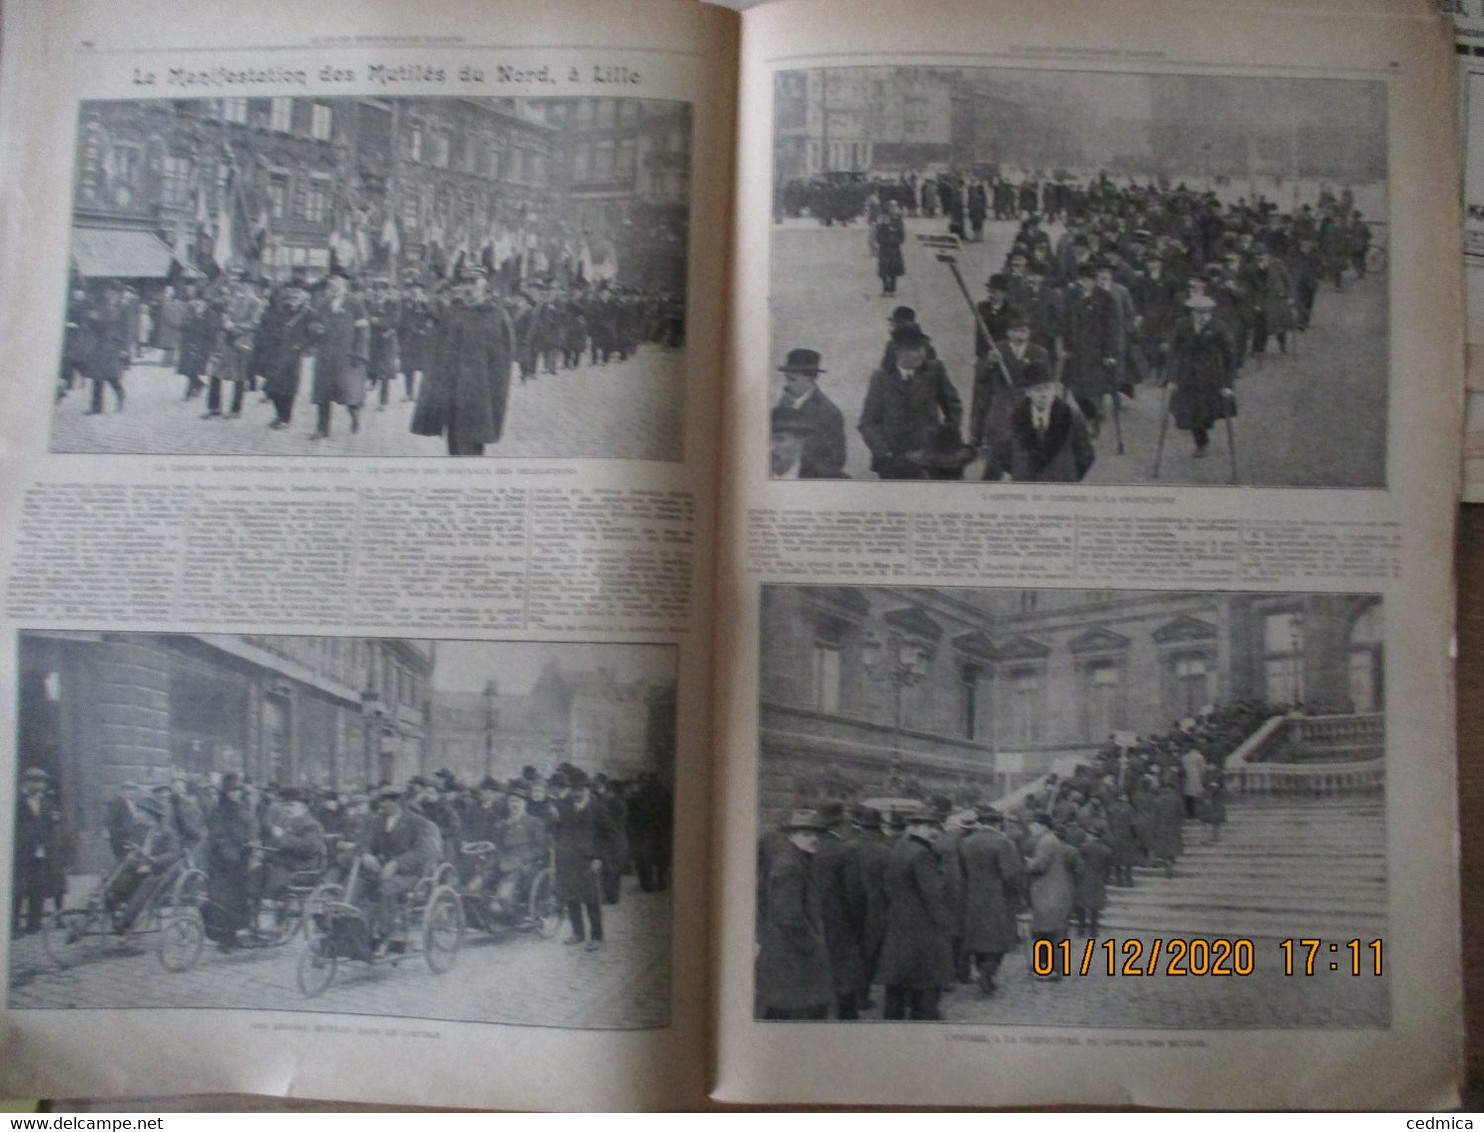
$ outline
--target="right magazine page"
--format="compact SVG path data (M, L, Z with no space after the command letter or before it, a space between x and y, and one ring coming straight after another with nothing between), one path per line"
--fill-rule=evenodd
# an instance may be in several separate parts
M1450 29L1431 3L1164 3L830 4L801 0L744 14L732 355L726 405L720 601L731 648L719 651L718 1097L727 1101L925 1104L1128 1104L1201 1107L1435 1107L1455 1103L1461 1039L1451 643L1453 530L1463 389L1458 187Z

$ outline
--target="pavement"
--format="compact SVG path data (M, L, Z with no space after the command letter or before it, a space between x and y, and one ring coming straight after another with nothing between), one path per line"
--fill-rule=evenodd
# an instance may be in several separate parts
M1247 486L1385 487L1388 351L1387 279L1349 280L1342 292L1326 282L1319 292L1310 331L1294 337L1287 358L1270 342L1268 357L1248 359L1236 386L1238 415L1234 422L1239 484ZM946 221L908 218L905 270L894 296L882 295L864 224L825 227L810 219L788 220L774 228L771 353L776 367L792 347L811 347L823 353L821 388L846 416L847 472L853 479L873 479L867 451L856 430L869 379L887 340L887 316L897 304L915 307L968 411L972 393L974 322L951 271L918 243L918 234L946 234ZM1190 435L1169 427L1158 480L1152 474L1162 414L1161 390L1146 384L1120 406L1125 455L1118 455L1111 418L1095 442L1097 459L1085 483L1227 485L1231 480L1226 431L1216 429L1207 458L1195 459ZM990 221L981 244L964 244L959 266L975 302L985 297L984 280L1001 269L1018 225L1011 221ZM971 480L983 472L977 462L965 474Z
M306 374L289 429L273 430L274 410L258 393L247 393L241 418L202 420L206 395L183 401L186 379L159 363L156 351L151 351L124 376L125 406L119 412L113 392L105 389L105 413L89 416L90 386L74 389L52 409L51 450L70 453L307 456L431 457L447 455L444 438L410 434L413 404L403 400L400 378L384 411L371 404L376 395L369 387L359 433L351 434L346 409L334 406L331 438L311 442L316 418ZM603 458L679 462L683 457L684 351L646 343L627 361L562 370L524 383L513 377L502 441L488 446L485 455L500 457Z
M196 966L179 974L165 971L155 957L153 936L122 946L116 940L85 941L87 951L76 965L60 969L46 956L39 934L12 938L8 1009L243 1009L402 1017L582 1029L638 1029L666 1027L669 1017L671 916L670 893L642 893L629 877L620 904L603 908L606 943L598 952L564 944L566 924L552 940L519 933L495 935L466 930L454 967L444 975L432 974L421 955L375 964L341 962L329 990L315 1000L304 997L296 982L296 966L306 947L302 935L279 948L245 949L223 955L208 942Z

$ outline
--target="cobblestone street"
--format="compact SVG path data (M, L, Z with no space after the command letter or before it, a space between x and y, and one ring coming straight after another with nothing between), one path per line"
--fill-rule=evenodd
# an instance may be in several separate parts
M1318 293L1311 330L1295 336L1287 357L1270 344L1267 356L1247 359L1236 384L1238 414L1234 423L1241 486L1385 487L1387 402L1387 280L1384 274L1348 282L1339 293L1327 282ZM972 398L974 323L953 276L916 237L946 233L943 220L907 219L906 270L895 296L882 295L864 223L826 227L808 218L788 220L773 230L771 365L778 366L790 348L807 347L821 351L826 372L819 387L844 413L848 459L844 470L854 479L876 481L857 427L871 372L878 365L888 333L887 316L898 303L914 306L968 412ZM1190 434L1169 428L1158 480L1151 475L1162 415L1161 389L1146 382L1120 407L1125 454L1117 455L1112 419L1107 419L1095 443L1097 458L1085 482L1227 485L1230 481L1226 431L1215 432L1207 459L1194 459ZM963 244L959 267L975 301L984 298L987 275L1000 271L1017 229L1012 221L990 221L983 242ZM981 461L966 469L966 479L980 478ZM1062 231L1054 224L1047 229L1054 241Z
M275 412L257 393L247 393L241 419L204 419L205 394L186 402L182 398L186 379L153 361L153 350L124 377L125 409L119 413L112 390L106 390L104 414L87 416L91 386L76 387L52 409L51 450L70 453L313 456L433 457L447 455L444 439L410 434L413 405L403 399L401 380L390 390L389 404L381 411L369 386L359 434L352 434L346 410L336 405L329 439L310 441L316 420L306 372L289 429L268 429ZM503 440L486 448L487 456L508 457L633 459L674 462L683 458L684 351L646 344L627 361L544 374L529 383L513 378Z
M277 949L246 949L224 956L208 944L195 968L178 974L165 971L154 956L154 937L141 937L126 950L110 939L73 967L60 969L46 956L39 934L11 940L10 1009L226 1008L405 1017L585 1029L634 1029L663 1027L668 1023L670 976L670 893L641 893L630 878L621 904L602 909L607 944L597 952L564 945L566 926L551 940L523 934L496 935L467 931L452 971L433 975L420 955L375 965L342 961L330 988L319 999L307 999L296 986L296 966L305 946L301 937ZM74 878L74 890L85 891L84 878Z

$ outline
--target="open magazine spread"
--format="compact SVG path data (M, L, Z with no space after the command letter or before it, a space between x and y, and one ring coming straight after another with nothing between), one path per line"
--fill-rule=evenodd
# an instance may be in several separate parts
M507 1108L677 1107L701 1100L914 1104L1134 1103L1177 1106L1432 1107L1454 1102L1461 1041L1451 697L1451 550L1463 365L1450 28L1430 2L1300 3L776 3L738 14L678 0L450 1L414 13L381 1L199 6L7 4L0 113L4 176L0 711L8 930L1 936L0 1091L33 1096L225 1091Z

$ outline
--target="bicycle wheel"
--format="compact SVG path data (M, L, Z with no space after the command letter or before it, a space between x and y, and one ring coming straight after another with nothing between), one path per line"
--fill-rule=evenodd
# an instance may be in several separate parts
M199 909L205 901L206 877L202 870L194 868L186 868L180 875L172 886L167 901L170 907L177 911L189 908Z
M299 988L306 997L317 997L326 991L334 979L338 958L322 938L311 938L299 960L296 975Z
M96 940L102 925L95 924L91 909L64 909L45 919L43 930L43 949L51 960L61 967L69 966L85 957L86 942L90 937Z
M423 928L423 951L428 967L436 974L446 973L453 966L461 943L464 925L461 901L456 893L448 886L440 886L433 893L425 909Z
M185 971L194 966L200 957L204 944L204 929L200 916L192 909L178 911L162 918L156 948L157 958L164 969L173 972Z
M538 872L532 881L528 901L528 916L536 932L545 939L554 937L561 925L561 909L555 897L553 870L548 867Z
M317 886L303 900L300 917L305 937L312 940L319 933L325 909L329 905L343 902L345 894L342 885L332 882L326 882Z

